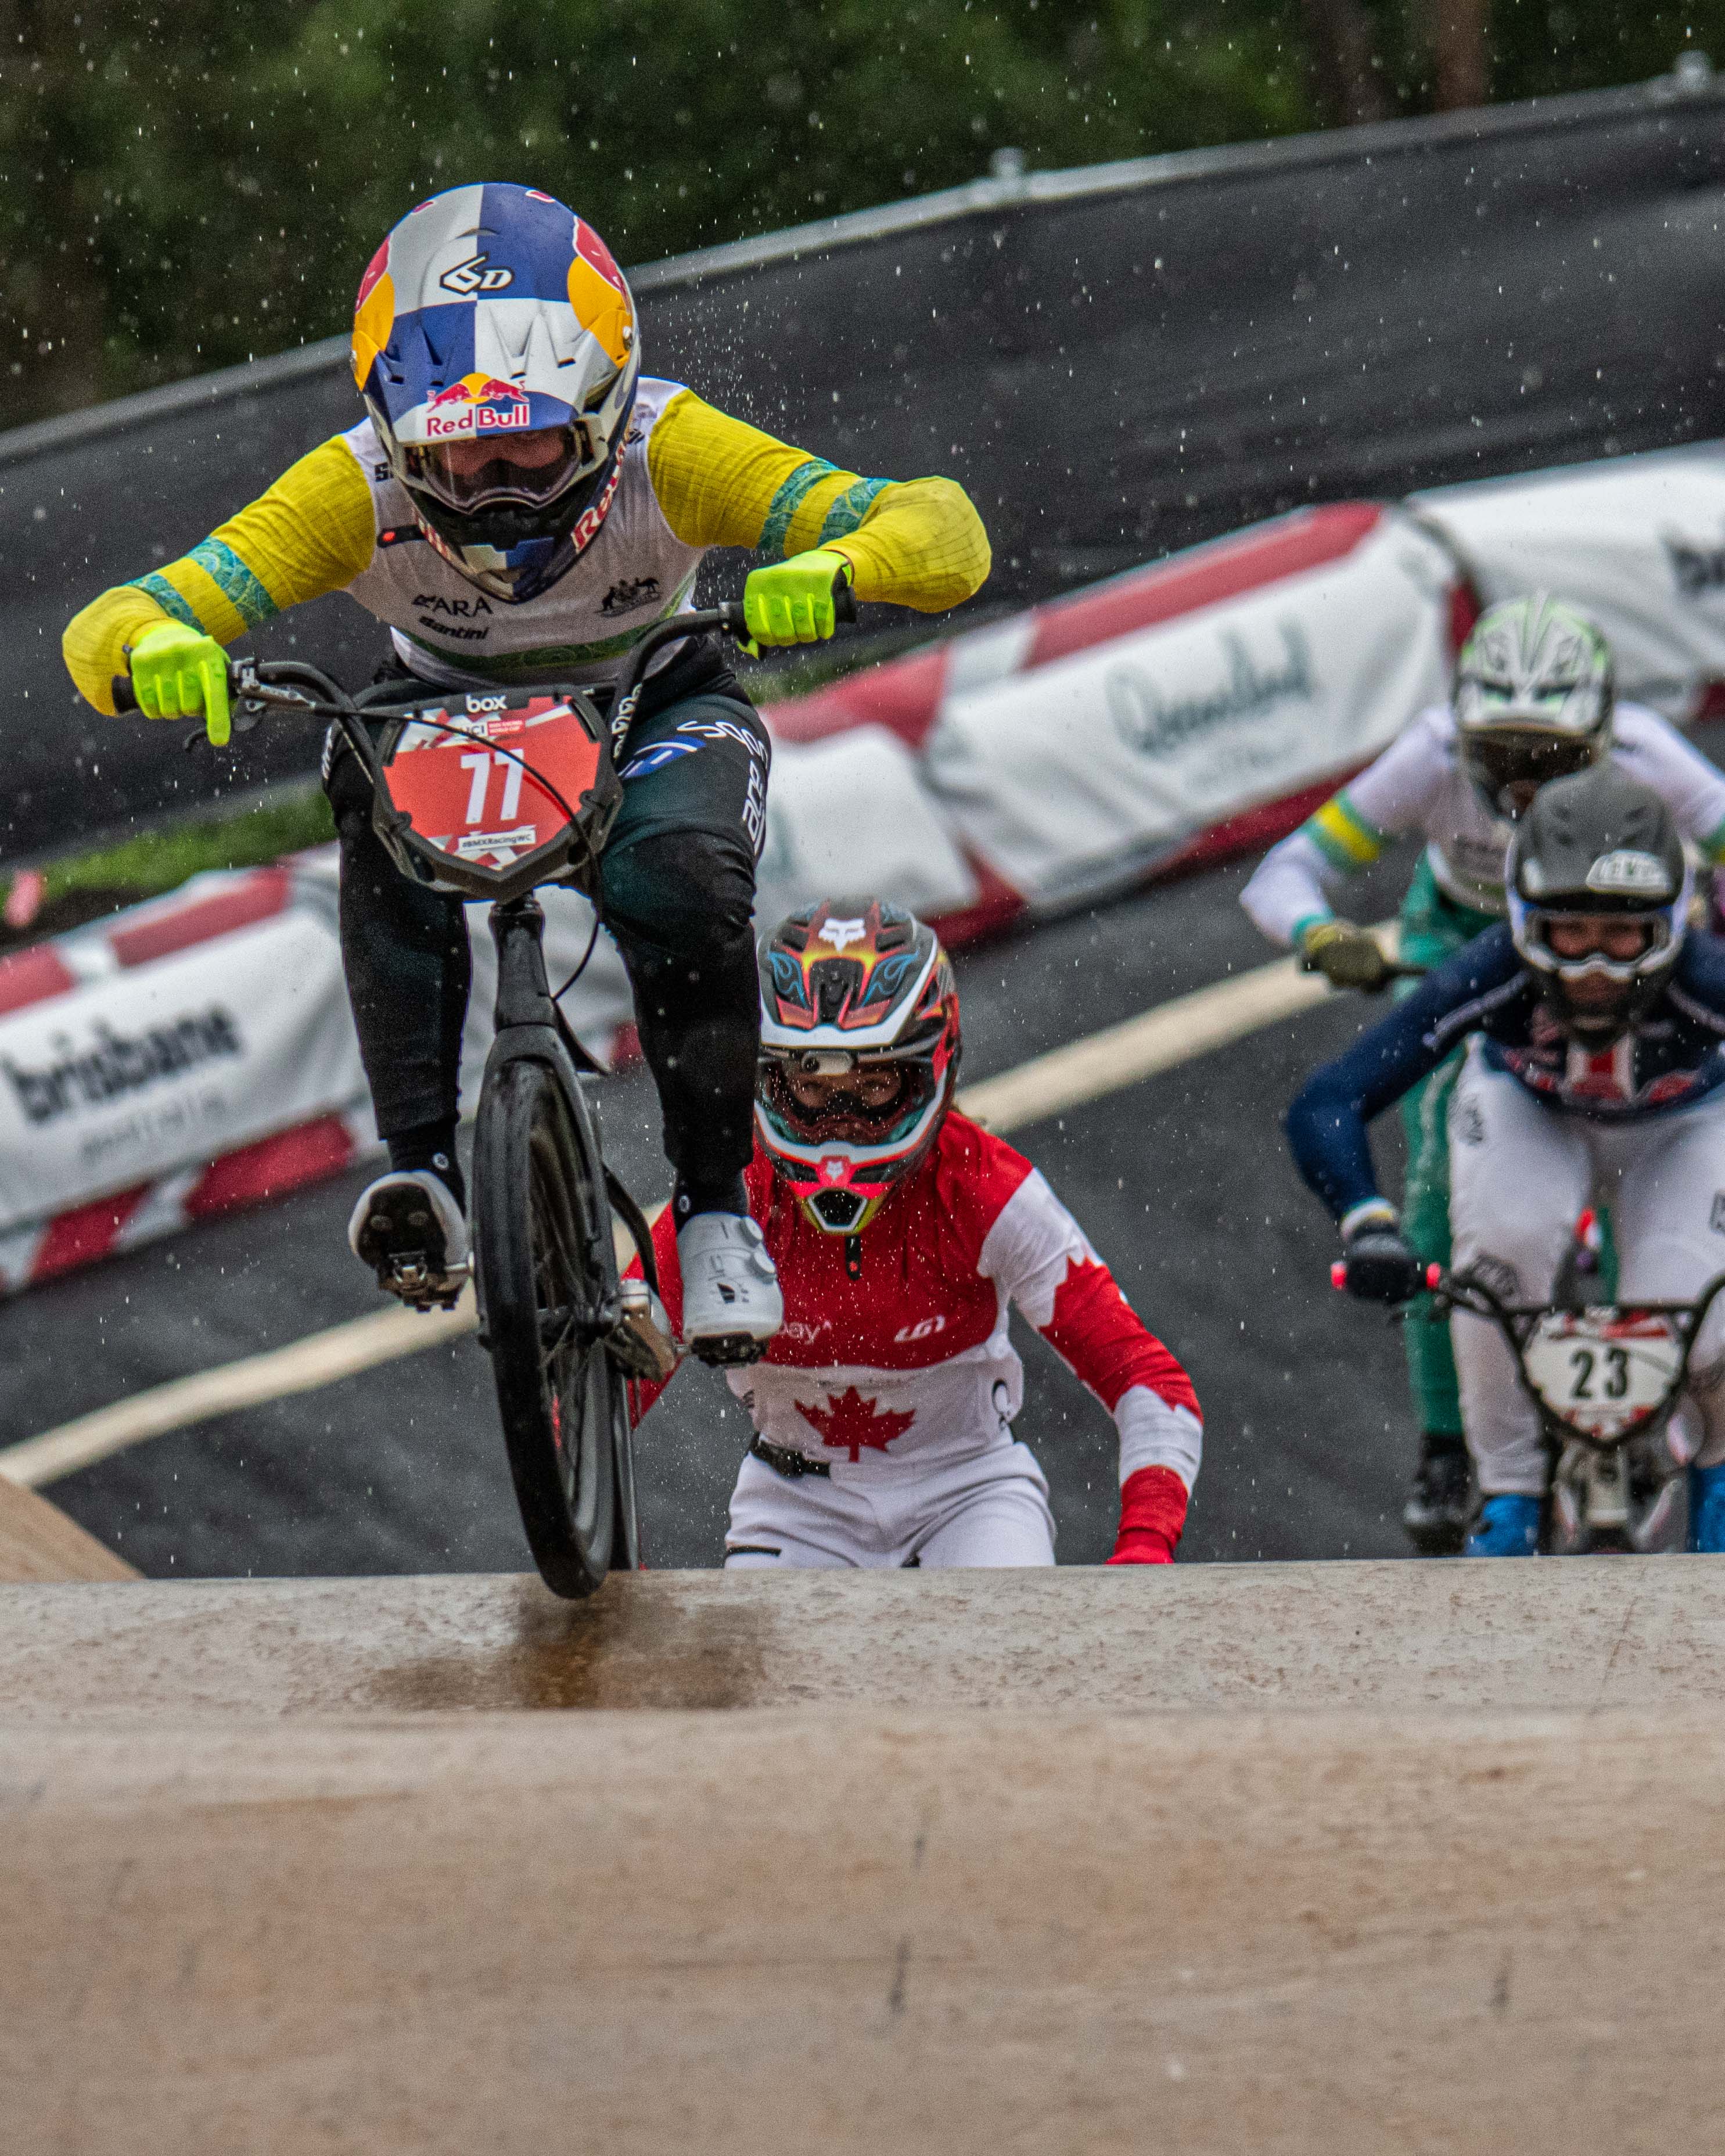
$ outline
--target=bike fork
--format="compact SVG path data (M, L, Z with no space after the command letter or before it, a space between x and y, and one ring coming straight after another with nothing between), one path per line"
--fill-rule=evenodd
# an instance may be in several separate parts
M555 1008L551 998L542 948L543 908L531 894L493 906L489 922L497 956L498 974L495 999L495 1029L498 1034L517 1026L543 1027L556 1031Z

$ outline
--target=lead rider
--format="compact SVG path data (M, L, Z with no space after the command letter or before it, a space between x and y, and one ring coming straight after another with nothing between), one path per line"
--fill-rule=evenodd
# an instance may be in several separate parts
M74 683L96 709L112 713L111 677L130 672L139 707L152 719L227 715L224 645L290 606L341 589L391 629L394 672L426 685L470 688L557 680L611 690L648 629L692 604L696 572L710 547L757 547L773 559L745 584L747 627L760 644L809 643L833 633L835 586L849 583L859 598L938 612L969 598L989 571L987 536L963 490L940 477L896 483L847 472L717 411L676 382L641 376L636 315L626 281L594 231L552 196L515 185L454 188L420 205L391 231L359 285L352 361L367 416L296 462L267 492L177 562L100 596L69 624L64 653ZM783 1301L742 1184L751 1154L758 1008L751 922L771 746L757 712L712 645L691 638L656 657L618 760L624 798L601 862L601 911L629 971L643 1050L658 1088L673 1170L686 1344L708 1361L752 1361L780 1327ZM466 1268L465 1192L454 1143L470 959L462 902L408 882L373 834L370 785L352 752L337 745L324 774L341 839L342 952L363 1062L391 1168L360 1199L349 1239L385 1287L403 1293L398 1260L424 1254L429 1300L446 1295Z

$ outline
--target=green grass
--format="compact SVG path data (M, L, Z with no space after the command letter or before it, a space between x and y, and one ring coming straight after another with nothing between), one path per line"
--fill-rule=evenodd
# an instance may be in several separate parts
M110 846L44 864L45 906L77 892L92 891L126 892L139 899L163 895L202 871L262 865L288 854L331 840L336 835L329 803L320 787L267 800L242 813L176 824Z

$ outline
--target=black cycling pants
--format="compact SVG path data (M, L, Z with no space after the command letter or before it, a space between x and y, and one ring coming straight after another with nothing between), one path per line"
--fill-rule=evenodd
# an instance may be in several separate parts
M771 745L761 720L728 671L707 659L673 663L656 705L650 687L618 759L625 795L601 860L602 916L623 957L634 995L640 1044L660 1093L666 1156L680 1178L693 1185L718 1185L741 1173L752 1157L753 1096L759 1034L759 999L752 923L757 860L762 843ZM380 1134L385 1139L457 1115L462 1030L471 976L464 901L412 883L398 871L371 828L371 783L338 734L325 782L335 814L341 849L341 939L347 987Z

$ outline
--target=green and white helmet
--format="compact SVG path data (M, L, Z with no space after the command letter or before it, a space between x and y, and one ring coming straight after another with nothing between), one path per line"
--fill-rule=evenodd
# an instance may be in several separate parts
M1613 665L1609 645L1599 626L1579 610L1543 592L1493 605L1482 614L1463 646L1457 664L1453 706L1464 769L1492 814L1512 820L1525 811L1541 784L1600 762L1610 750L1614 698Z

